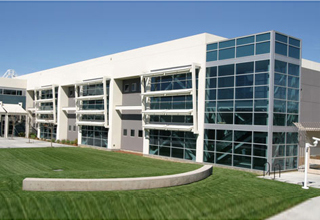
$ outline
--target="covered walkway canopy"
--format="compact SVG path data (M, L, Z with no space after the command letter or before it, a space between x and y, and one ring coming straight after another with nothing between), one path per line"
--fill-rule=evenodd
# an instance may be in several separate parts
M0 115L5 115L5 122L4 133L4 137L6 138L8 137L9 127L9 116L25 116L27 115L27 111L22 107L22 103L14 104L5 104L1 102L0 103Z

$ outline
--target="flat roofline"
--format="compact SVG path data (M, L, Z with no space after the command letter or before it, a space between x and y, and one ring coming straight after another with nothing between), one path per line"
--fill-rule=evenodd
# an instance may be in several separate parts
M320 73L320 63L313 61L305 59L302 59L302 63L301 67L304 68L310 69L312 70L319 71Z

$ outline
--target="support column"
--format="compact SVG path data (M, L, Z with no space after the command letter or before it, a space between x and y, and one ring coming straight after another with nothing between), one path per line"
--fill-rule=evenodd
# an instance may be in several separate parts
M5 125L4 134L4 138L8 138L9 126L9 118L7 113L5 116Z

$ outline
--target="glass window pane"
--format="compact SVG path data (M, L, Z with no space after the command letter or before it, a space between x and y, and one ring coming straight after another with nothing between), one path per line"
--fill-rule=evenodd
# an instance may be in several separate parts
M253 73L254 67L254 63L252 62L248 62L246 63L242 63L236 64L236 74L242 74Z
M218 99L233 99L234 90L233 88L231 89L218 89Z
M299 88L299 79L298 77L288 76L288 87Z
M217 48L217 43L211 43L213 44L208 44L207 47L207 51L212 50L218 49Z
M234 78L233 76L231 77L222 77L218 78L218 86L219 88L224 87L233 87L234 85Z
M252 132L250 131L234 131L234 141L237 142L244 142L251 143L252 141Z
M236 77L236 86L249 86L253 85L253 75L251 74L249 75L244 75L240 76L242 75Z
M287 126L294 126L294 123L298 122L298 115L287 114Z
M237 57L241 57L254 55L254 45L252 44L253 45L239 46L237 48Z
M242 156L234 155L233 164L233 166L239 167L246 168L250 169L251 167L251 157L246 156Z
M207 57L206 61L208 62L212 61L216 61L217 59L217 51L209 51L211 52L207 52Z
M204 138L204 139L208 139L215 140L215 130L209 129L205 129Z
M228 47L235 46L235 40L234 39L232 40L225 41L223 42L219 42L219 48L224 48Z
M276 42L275 45L275 53L282 55L287 56L287 45L282 43Z
M231 154L223 153L225 154L217 153L216 154L216 163L219 164L227 165L231 166L232 164L232 156Z
M295 89L292 89L288 88L288 96L287 98L288 100L299 101L299 90Z
M255 85L264 85L269 84L269 75L268 73L265 73L261 74L256 74L255 77Z
M256 156L263 157L267 157L267 146L265 145L258 145L254 144L253 147L253 155Z
M298 143L298 133L296 132L288 132L287 135L286 143L289 144L294 144Z
M227 49L223 49L219 50L219 60L229 59L231 58L235 58L235 48L231 48Z
M286 99L286 88L282 87L275 86L274 89L274 98L279 99Z
M255 113L254 116L254 125L268 125L268 114L266 113Z
M300 70L299 65L297 65L289 63L288 66L288 74L296 76L300 76L299 75Z
M216 78L207 78L206 81L206 88L216 88Z
M285 155L285 145L273 145L272 156L275 157L284 157Z
M206 162L210 163L214 163L214 159L215 153L207 152L204 151L203 156L203 161Z
M253 110L253 101L251 100L245 100L241 101L235 101L235 111L248 111L252 112Z
M275 85L286 86L287 84L287 76L283 74L281 74L275 73L274 83Z
M216 90L214 89L209 89L211 90L206 90L206 100L216 100Z
M300 59L300 49L295 47L289 46L289 57L296 58L296 59Z
M232 144L233 146L232 142L218 141L216 141L216 151L221 152L225 152L232 153Z
M275 69L273 69L277 72L282 73L287 73L287 63L285 62L280 61L276 60L275 61Z
M286 113L286 101L274 100L274 112Z
M278 41L280 41L284 43L287 43L288 39L288 37L284 35L277 33L276 34L275 39Z
M255 100L255 109L254 109L255 111L264 112L268 111L268 100Z
M218 75L221 76L234 75L234 66L232 63L231 65L227 65L219 66L218 69L219 70Z
M273 125L278 126L285 126L286 124L286 115L284 114L274 114L273 121Z
M211 123L212 124L216 123L216 114L214 113L205 113L205 123Z
M254 36L248 36L250 37L238 38L237 41L237 45L248 44L249 43L253 43L254 41Z
M208 112L215 112L216 110L216 102L214 101L206 101L205 104L205 111Z
M300 47L300 40L299 40L289 37L289 44L299 47Z
M265 164L267 161L267 159L263 158L259 158L253 157L253 163L252 168L258 170L265 170L266 168Z
M261 86L259 87L255 87L255 98L268 98L269 91L269 87L267 86Z
M252 113L235 113L235 118L234 120L235 124L241 124L252 125Z
M206 77L213 77L217 76L217 67L216 66L214 67L210 67L206 68Z
M286 170L295 169L297 169L297 164L298 160L297 157L289 157L291 158L286 158Z
M262 61L258 61L254 62L256 63L255 70L255 72L265 72L269 71L269 62L270 64L269 60L264 60Z
M233 139L233 131L231 130L217 130L217 140L232 141Z
M233 101L218 101L218 105L217 107L218 111L233 111Z
M262 34L256 35L256 42L265 41L266 40L270 40L270 33L264 33L266 34Z
M217 115L217 119L216 119L218 124L233 124L233 113L218 113Z
M299 102L287 102L287 106L288 104L287 109L288 113L298 113L299 111Z
M257 43L256 46L256 55L261 54L270 53L270 42L264 42L262 43Z
M243 88L236 88L236 99L249 99L253 98L253 87L247 87Z
M254 132L254 143L258 143L267 144L268 142L268 133L266 132Z
M286 156L297 156L298 154L298 149L297 145L287 145L286 148Z

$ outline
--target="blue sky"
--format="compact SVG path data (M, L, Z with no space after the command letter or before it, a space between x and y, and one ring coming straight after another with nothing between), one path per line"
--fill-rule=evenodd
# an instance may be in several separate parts
M205 32L231 38L271 30L275 30L303 39L303 58L320 62L320 2L0 2L0 76L8 69L14 69L20 75L102 56L183 37Z

